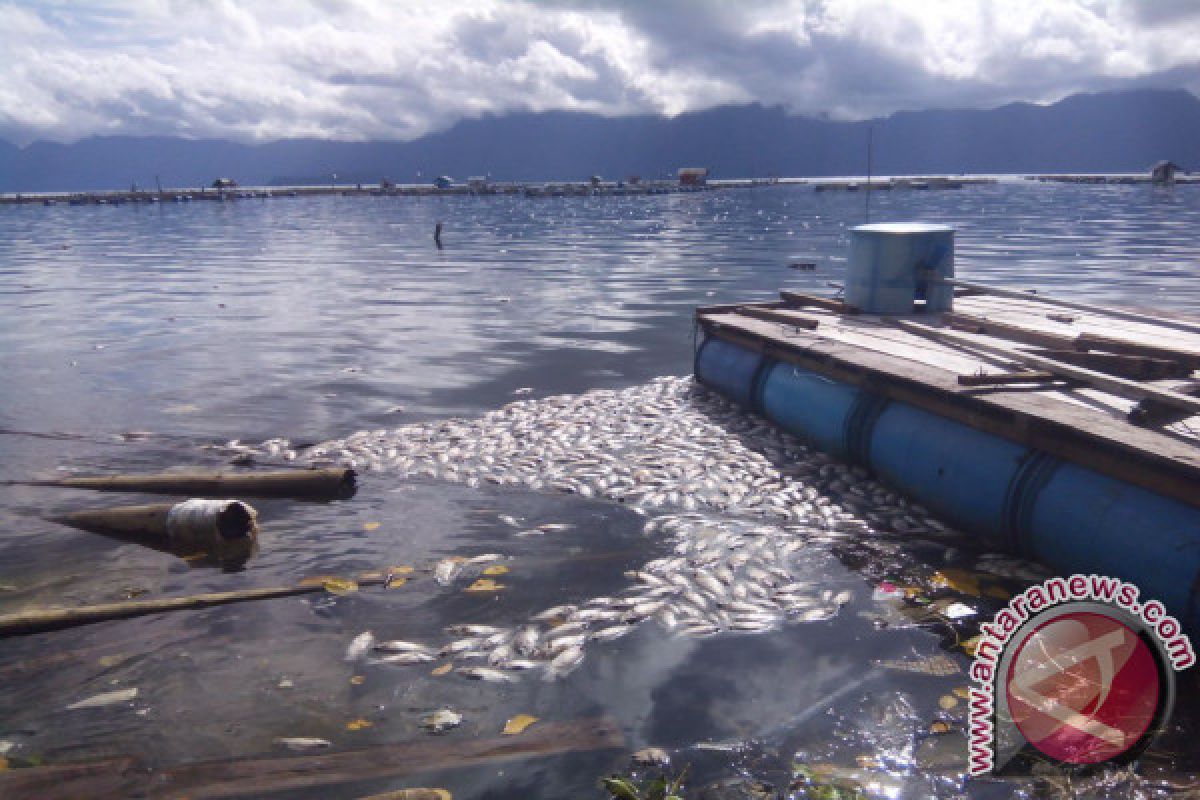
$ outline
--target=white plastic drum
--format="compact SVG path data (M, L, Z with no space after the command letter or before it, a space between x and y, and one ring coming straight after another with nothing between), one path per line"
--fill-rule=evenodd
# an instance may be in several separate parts
M953 287L923 278L924 271L930 271L939 278L954 278L954 229L948 226L916 223L881 223L858 226L852 229L849 263L845 287L845 303L866 312L885 314L909 314L914 312L915 300L925 300L925 311L952 311Z

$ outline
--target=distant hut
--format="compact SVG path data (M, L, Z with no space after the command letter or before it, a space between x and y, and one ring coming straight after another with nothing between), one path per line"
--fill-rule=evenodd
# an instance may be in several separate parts
M602 176L598 175L591 175L589 179L590 185L594 188L598 187L602 184L603 180Z
M467 180L467 184L469 189L474 192L482 192L488 190L488 178L485 176L470 176Z
M1151 180L1153 184L1167 186L1174 185L1176 181L1176 174L1180 169L1179 165L1167 160L1163 160L1153 166L1151 172Z
M436 188L441 189L445 189L450 188L453 184L453 179L445 174L434 179L433 183Z
M701 167L687 167L678 170L678 180L680 185L685 186L702 186L707 183L708 169Z
M238 183L234 179L228 178L217 178L212 182L212 187L219 190L224 189L233 189L238 187Z

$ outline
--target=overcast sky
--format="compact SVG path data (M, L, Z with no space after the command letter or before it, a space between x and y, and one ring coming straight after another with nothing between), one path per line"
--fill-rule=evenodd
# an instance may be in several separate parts
M465 117L516 110L576 109L610 114L677 113L731 103L779 104L796 113L859 119L905 109L991 107L1015 100L1050 102L1075 92L1141 86L1184 87L1200 94L1200 0L593 0L589 2L520 2L516 0L245 0L0 0L0 136L22 145L36 139L72 140L92 134L162 134L259 140L292 137L411 139Z

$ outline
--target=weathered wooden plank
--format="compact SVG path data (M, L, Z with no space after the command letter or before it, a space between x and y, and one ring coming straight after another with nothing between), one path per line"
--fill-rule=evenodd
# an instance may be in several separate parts
M1129 379L1148 380L1180 379L1188 377L1194 371L1178 361L1152 357L1087 351L1049 349L1034 354L1066 363Z
M820 325L818 320L797 312L780 309L767 308L759 306L741 306L736 309L736 313L746 316L784 324L808 330L814 330Z
M1075 337L1035 330L1012 324L972 315L956 312L948 312L943 315L943 321L959 329L974 333L981 333L1021 343L1062 350L1075 348Z
M972 387L1040 383L1063 380L1061 377L1049 372L1039 371L1024 371L1007 373L958 375L958 385Z
M969 335L941 329L919 323L897 319L892 323L905 330L943 341L975 348L1011 359L1030 367L1048 371L1086 383L1118 396L1137 401L1147 398L1152 398L1166 405L1188 411L1193 415L1200 414L1200 399L1195 398L1172 390L1109 375L1085 368L1073 366L1054 359L1009 347L987 343Z
M937 367L833 341L819 335L798 331L784 337L770 324L730 314L704 318L700 321L708 332L771 357L798 365L839 381L864 388L1016 442L1038 449L1192 505L1200 506L1200 448L1159 432L1138 428L1095 409L1065 402L1040 392L998 391L976 394L957 386L957 374Z
M780 297L789 304L793 305L818 307L844 314L859 314L860 310L841 301L819 296L787 290L780 290Z

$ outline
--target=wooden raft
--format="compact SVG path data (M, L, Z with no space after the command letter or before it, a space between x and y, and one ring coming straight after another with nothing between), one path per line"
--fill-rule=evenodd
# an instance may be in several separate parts
M1168 318L1132 319L1118 311L1064 309L1039 301L959 289L951 312L895 316L865 314L834 299L782 290L781 302L701 307L695 320L706 333L850 385L855 385L1193 505L1200 506L1200 360L1200 325Z

